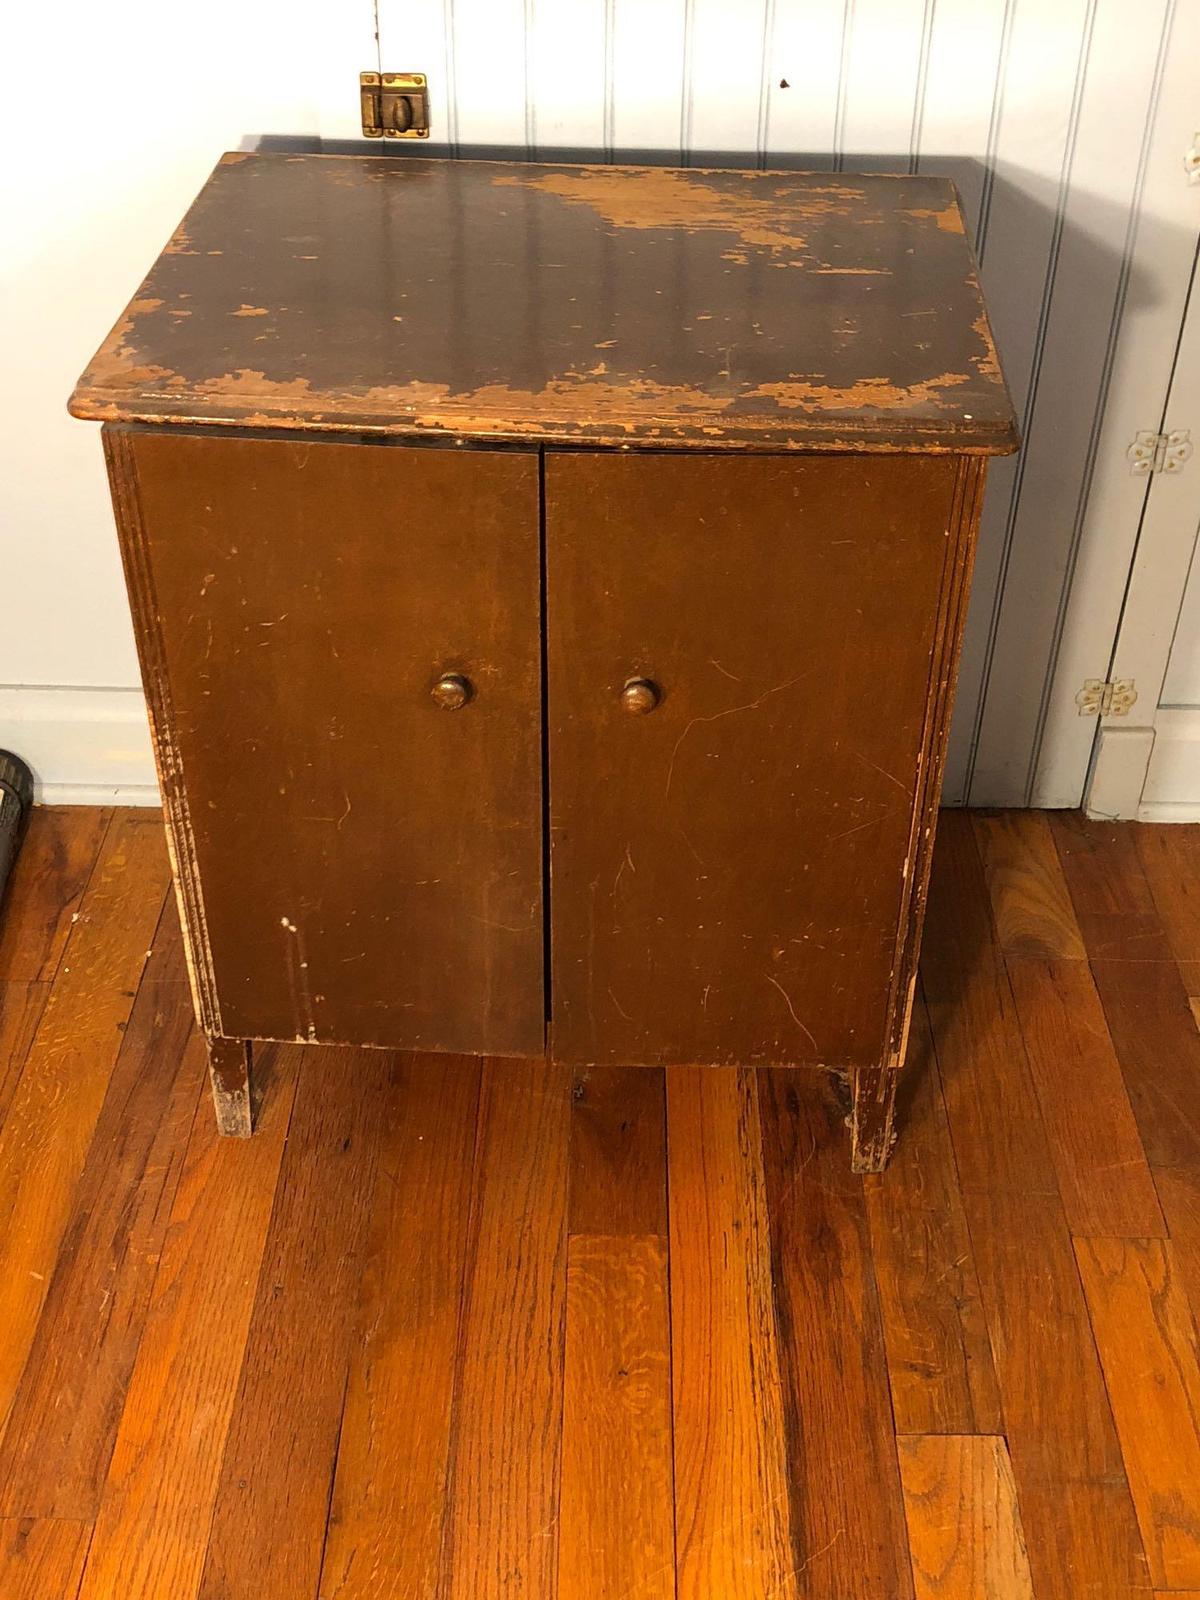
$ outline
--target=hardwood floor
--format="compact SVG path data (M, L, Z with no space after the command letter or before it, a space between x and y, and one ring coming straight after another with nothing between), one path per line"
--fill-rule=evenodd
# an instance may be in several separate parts
M264 1052L261 1130L249 1143L216 1137L156 815L82 809L38 811L16 873L0 936L0 1591L1 1600L904 1600L1130 1600L1200 1593L1200 828L1091 824L1074 815L946 813L941 822L900 1144L883 1177L852 1177L838 1085L819 1075L716 1069L554 1071L544 1065L290 1047Z

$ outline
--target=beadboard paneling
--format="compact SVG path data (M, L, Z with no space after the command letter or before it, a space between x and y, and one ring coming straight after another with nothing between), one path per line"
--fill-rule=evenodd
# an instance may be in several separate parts
M946 799L977 804L1076 804L1083 789L1095 725L1075 715L1074 694L1084 676L1106 676L1136 530L1136 512L1123 479L1125 447L1137 426L1156 426L1156 414L1131 424L1118 378L1131 366L1122 344L1122 321L1136 317L1139 342L1133 404L1162 407L1186 287L1189 219L1176 134L1164 139L1161 94L1196 97L1196 7L1168 0L643 0L450 0L442 5L379 0L385 64L447 72L446 121L434 129L463 153L475 144L507 144L536 154L569 147L610 159L658 150L668 160L945 173L958 183L975 236L1000 348L1027 437L1021 456L992 467L947 776ZM1147 192L1160 245L1145 282L1132 269Z

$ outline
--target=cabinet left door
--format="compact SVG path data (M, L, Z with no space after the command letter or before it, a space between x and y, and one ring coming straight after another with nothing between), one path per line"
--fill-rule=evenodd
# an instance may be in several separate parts
M540 1054L544 1043L542 869L539 493L537 454L111 429L105 439L202 1026L223 1036L332 1042L469 1053Z

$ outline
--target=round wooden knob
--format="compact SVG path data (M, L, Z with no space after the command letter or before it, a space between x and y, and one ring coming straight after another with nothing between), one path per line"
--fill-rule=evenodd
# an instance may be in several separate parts
M632 678L625 683L621 693L621 703L626 712L632 715L644 715L653 711L660 704L661 694L657 685L647 678Z
M464 706L472 696L472 685L465 676L455 673L448 673L439 678L431 690L432 697L437 705L444 709L455 710Z

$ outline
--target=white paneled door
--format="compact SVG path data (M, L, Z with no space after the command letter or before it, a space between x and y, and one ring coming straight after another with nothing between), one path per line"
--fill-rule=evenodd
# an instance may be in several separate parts
M1104 716L1087 803L1094 815L1162 820L1200 820L1200 563L1196 556L1200 506L1200 283L1194 275L1167 402L1153 425L1160 437L1158 470L1138 479L1142 503L1136 552L1109 679L1132 685L1133 702Z
M1195 0L378 0L384 67L427 71L434 88L434 138L463 154L485 145L544 158L572 150L603 159L637 159L649 151L678 162L940 172L958 182L973 231L1000 348L1026 434L1021 455L992 467L945 796L958 804L1078 805L1088 777L1098 718L1080 716L1075 695L1086 678L1107 679L1147 485L1130 475L1125 451L1137 430L1157 427L1169 388L1200 223L1200 187L1189 187L1183 159L1200 123L1200 4Z

